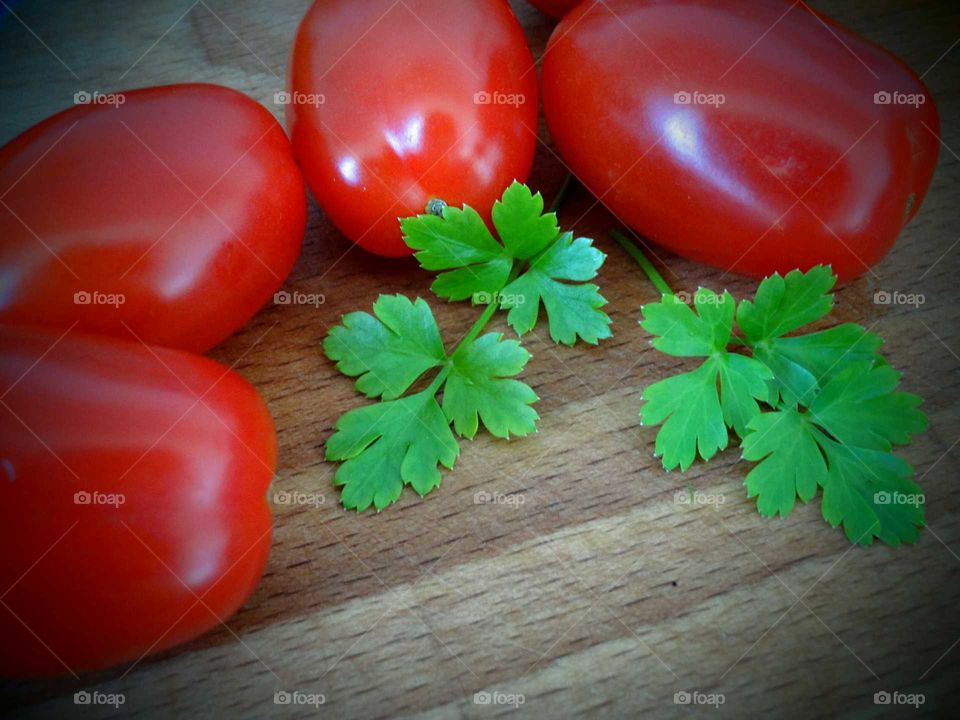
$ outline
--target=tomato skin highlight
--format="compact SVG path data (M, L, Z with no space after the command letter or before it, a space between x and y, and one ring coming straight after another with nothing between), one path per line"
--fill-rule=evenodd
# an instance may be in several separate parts
M535 65L523 33L508 4L502 0L411 0L397 4L390 0L369 0L361 4L344 0L316 0L301 23L292 52L287 117L295 153L315 198L333 223L350 239L375 254L399 258L413 252L403 243L397 217L422 214L429 199L438 198L455 207L467 203L489 218L490 207L514 179L524 181L530 172L537 139L538 92Z
M306 222L306 189L282 127L264 107L237 91L214 85L186 84L122 92L123 104L83 104L58 113L16 137L0 151L0 322L68 328L77 321L79 329L171 347L205 352L244 325L281 285L299 254Z
M609 0L604 7L583 3L561 21L550 40L543 64L543 99L548 126L562 157L584 184L628 226L678 254L726 270L756 277L826 263L844 280L863 274L886 255L904 225L917 211L930 184L937 161L939 122L934 102L921 80L896 57L829 19L782 0L740 3L729 0Z
M0 326L0 386L6 394L0 407L0 543L0 581L7 592L0 607L0 676L23 677L78 673L129 662L184 642L218 626L248 598L259 580L270 549L272 521L266 493L276 466L276 439L271 416L254 388L238 375L212 360L182 352L71 331L61 338L60 330Z

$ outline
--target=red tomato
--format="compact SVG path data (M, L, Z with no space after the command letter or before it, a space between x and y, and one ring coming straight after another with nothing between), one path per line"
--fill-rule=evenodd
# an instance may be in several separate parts
M269 551L272 521L266 495L275 467L276 444L271 416L254 389L239 376L207 358L73 331L58 341L60 330L0 326L0 545L0 583L5 591L0 609L0 675L9 677L77 673L134 661L216 628L248 598L260 577Z
M299 253L305 226L306 203L303 182L282 128L266 109L239 92L212 85L175 85L98 97L44 120L0 149L0 322L65 327L77 322L82 329L132 339L131 332L147 343L204 351L242 326L282 283Z
M570 10L578 4L581 0L527 0L534 6L545 14L557 19L561 18Z
M561 155L584 184L630 227L677 253L722 268L757 277L828 262L843 280L863 273L887 253L903 226L917 211L932 178L937 158L939 123L933 100L919 78L894 56L843 27L809 11L805 5L782 0L745 3L728 0L609 0L601 4L583 3L563 19L552 36L543 65L543 94L547 121Z
M454 206L466 203L488 214L494 202L513 179L525 180L530 170L536 142L538 103L536 69L522 30L504 0L369 0L359 3L348 0L319 0L312 5L299 28L291 60L291 80L287 117L294 149L313 194L326 213L345 235L370 251L387 256L404 256L412 252L403 242L396 217L422 214L429 199L439 198Z

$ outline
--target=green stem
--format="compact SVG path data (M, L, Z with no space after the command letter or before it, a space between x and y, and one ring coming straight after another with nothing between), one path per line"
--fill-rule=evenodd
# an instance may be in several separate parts
M643 251L622 233L618 230L612 230L609 234L638 264L645 273L655 287L663 294L675 294L673 290Z
M473 342L491 319L498 309L498 305L494 298L481 314L467 333L463 336L454 349L449 355L446 363L431 383L427 391L433 394L437 393L452 369L453 359L457 353L462 348Z
M568 192L572 186L573 178L573 174L568 172L557 194L550 205L548 212L554 213L558 212L565 199Z
M449 355L449 360L434 379L429 388L436 394L451 370L453 358L459 350L473 342L484 329L499 308L499 301L497 296L500 291L496 291L491 298L488 305ZM523 267L523 262L516 261L504 286L505 287L518 277Z
M499 304L496 297L493 297L488 305L469 330L460 341L451 356L455 354L459 348L473 342L479 335L497 311Z

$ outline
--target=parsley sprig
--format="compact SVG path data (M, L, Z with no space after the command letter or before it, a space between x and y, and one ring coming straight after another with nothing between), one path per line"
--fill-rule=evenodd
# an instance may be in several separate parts
M659 425L654 452L665 468L687 470L698 456L706 461L727 447L731 431L741 439L742 458L756 463L745 478L748 498L756 498L761 516L789 515L798 499L807 503L822 489L821 512L831 527L842 526L849 541L869 546L875 537L893 546L915 541L924 522L923 493L913 479L914 469L892 450L926 428L927 416L919 410L920 397L896 390L901 377L879 352L883 339L853 322L805 334L793 334L831 313L836 278L827 266L773 275L762 280L753 299L737 303L730 294L699 288L689 304L673 292L643 253L618 231L611 234L638 262L662 294L661 301L642 307L641 326L653 335L652 346L667 355L702 359L698 367L652 384L644 390L641 424Z
M531 357L518 340L505 338L501 333L481 333L498 309L507 310L507 323L520 337L534 329L543 309L553 341L571 346L579 339L594 344L610 335L610 319L602 309L606 302L592 281L606 257L590 241L559 230L555 211L545 213L542 196L515 181L491 209L497 239L473 207L456 208L430 203L438 212L400 219L404 238L423 269L440 272L430 289L441 298L486 306L469 331L448 352L429 304L419 297L413 300L401 295L380 295L372 311L347 313L325 339L324 350L340 372L354 378L357 391L378 402L348 411L338 421L326 445L326 459L341 462L334 479L346 508L362 511L372 506L379 511L397 500L406 484L423 497L441 483L441 466L451 470L461 450L456 436L472 439L482 426L494 437L506 439L535 433L538 415L532 406L538 399L531 387L517 378Z

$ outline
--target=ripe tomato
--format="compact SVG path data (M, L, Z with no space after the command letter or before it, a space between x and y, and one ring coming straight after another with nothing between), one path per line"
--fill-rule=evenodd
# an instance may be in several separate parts
M4 590L0 612L0 675L11 677L84 672L139 658L183 642L217 626L246 600L259 580L268 554L272 524L266 494L275 466L275 436L270 414L254 389L238 375L203 357L72 331L58 341L60 330L0 326L0 544L0 583Z
M557 19L561 18L570 10L578 4L581 0L527 0L534 6L547 15Z
M677 253L721 268L756 276L829 262L842 280L861 274L887 253L904 224L916 213L931 180L937 158L939 122L932 98L919 78L894 56L800 4L777 0L744 3L731 0L609 0L602 4L583 3L564 18L553 33L542 68L545 115L559 152L582 182L630 227Z
M194 84L153 88L94 98L41 122L0 149L0 322L65 327L77 322L82 329L131 339L131 331L145 342L200 351L212 347L243 325L282 283L298 255L306 222L305 188L284 131L266 109L244 95L224 87Z
M493 203L513 179L525 180L531 167L536 141L538 103L536 69L523 32L504 0L371 0L361 3L346 0L316 0L302 21L293 48L287 116L295 152L312 192L324 211L346 236L374 253L398 257L412 253L402 240L397 218L423 213L428 200L437 197L452 205L469 204L488 215Z

